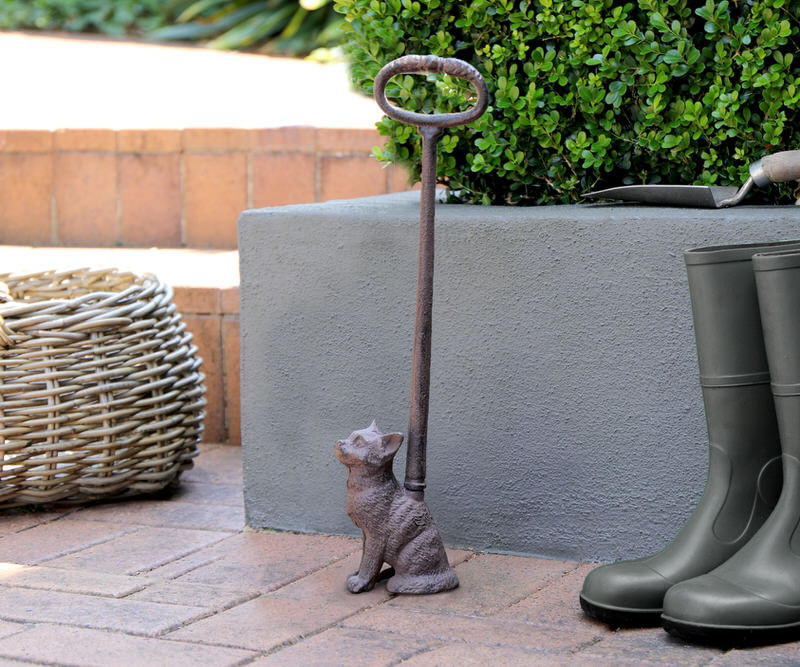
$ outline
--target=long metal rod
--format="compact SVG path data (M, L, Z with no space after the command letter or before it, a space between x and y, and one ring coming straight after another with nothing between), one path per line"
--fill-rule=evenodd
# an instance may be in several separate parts
M442 128L431 126L423 126L418 129L422 137L423 148L421 182L420 232L415 327L413 350L410 412L408 432L405 488L416 498L423 500L425 486L427 434L429 403L432 321L435 228L434 230L437 147L438 138L444 133Z
M425 486L431 352L431 326L433 295L435 190L436 182L437 141L447 127L453 127L477 120L488 106L488 88L481 74L470 64L456 58L444 58L434 55L407 55L390 62L379 71L374 82L374 94L376 102L389 117L418 126L422 139L423 149L421 182L420 240L415 328L413 351L411 399L407 446L406 476L404 486L412 497L423 500ZM436 114L429 114L407 111L394 106L386 99L386 85L393 76L403 73L434 73L441 72L469 81L474 86L478 96L474 106L463 112Z

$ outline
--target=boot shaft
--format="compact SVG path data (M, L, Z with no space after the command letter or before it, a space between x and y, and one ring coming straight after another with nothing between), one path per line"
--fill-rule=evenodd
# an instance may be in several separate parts
M780 249L800 249L800 241L695 248L685 253L701 380L701 385L705 387L734 386L769 383L769 375L752 261L753 255Z
M800 459L800 250L786 250L782 251L756 255L753 259L765 344L772 384L772 390L778 418L783 454Z

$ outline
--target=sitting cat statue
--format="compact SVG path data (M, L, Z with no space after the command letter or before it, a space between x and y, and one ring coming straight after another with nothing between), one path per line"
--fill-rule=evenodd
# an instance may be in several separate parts
M362 531L364 540L362 558L358 571L347 577L347 588L352 594L371 590L379 577L391 576L387 582L387 590L393 593L426 594L449 590L458 586L458 579L454 570L450 567L441 538L425 503L412 497L398 482L392 470L393 460L404 438L401 433L382 434L373 420L371 427L353 432L347 439L338 441L335 446L336 456L348 468L347 491L347 514ZM380 573L384 561L393 568Z

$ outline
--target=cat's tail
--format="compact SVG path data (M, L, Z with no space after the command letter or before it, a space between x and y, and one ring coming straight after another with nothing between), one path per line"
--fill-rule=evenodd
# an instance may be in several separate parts
M455 589L460 583L454 570L449 567L447 569L431 573L419 574L407 574L395 575L387 581L387 590L392 593L413 594L429 594Z

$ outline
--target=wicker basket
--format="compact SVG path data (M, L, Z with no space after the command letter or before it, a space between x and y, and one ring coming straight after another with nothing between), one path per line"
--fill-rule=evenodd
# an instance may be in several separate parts
M0 507L57 502L83 502L94 499L157 491L175 482L181 470L190 468L200 439L205 401L197 351L172 301L172 290L152 275L139 276L113 270L94 271L84 269L67 272L49 272L24 275L0 275L0 461Z

